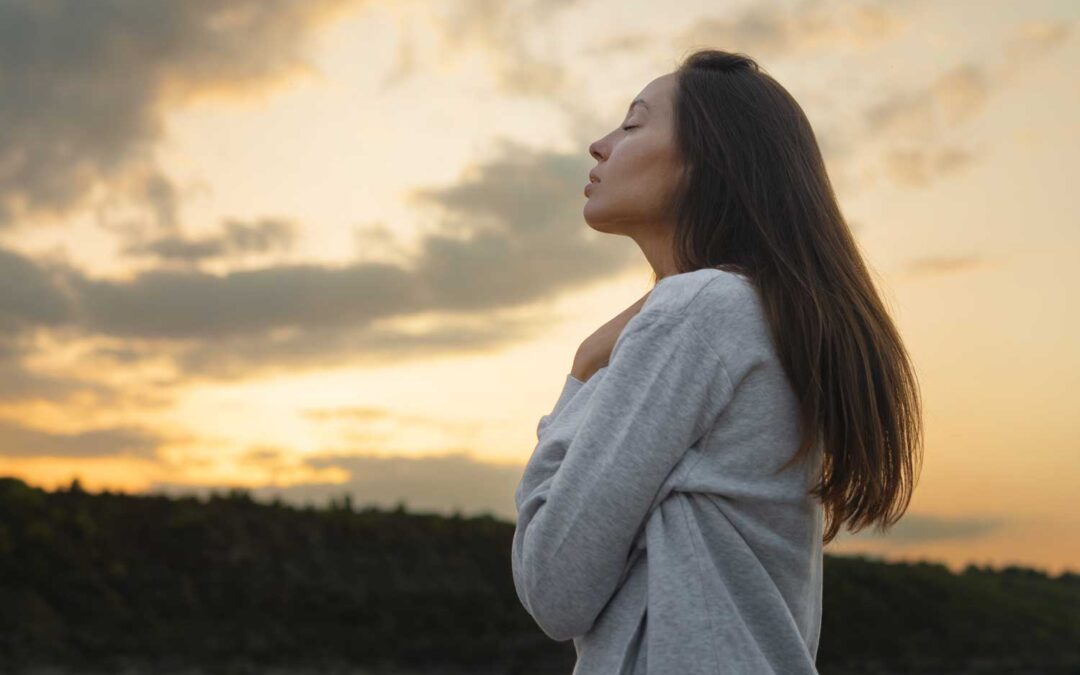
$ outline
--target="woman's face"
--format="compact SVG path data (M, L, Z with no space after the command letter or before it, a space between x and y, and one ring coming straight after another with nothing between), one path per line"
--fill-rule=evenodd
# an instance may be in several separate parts
M674 132L672 100L676 84L676 73L668 73L650 82L633 101L621 126L590 145L589 152L598 162L591 174L600 181L587 186L587 202L582 210L589 227L602 232L631 236L640 243L657 235L668 233L674 224L674 214L670 213L669 201L682 175L682 163L677 152Z

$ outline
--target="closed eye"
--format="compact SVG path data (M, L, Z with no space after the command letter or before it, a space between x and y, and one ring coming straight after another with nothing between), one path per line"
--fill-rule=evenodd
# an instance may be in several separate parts
M633 125L635 126L624 126L620 128L624 129L622 130L629 131L630 129L637 128L638 125Z

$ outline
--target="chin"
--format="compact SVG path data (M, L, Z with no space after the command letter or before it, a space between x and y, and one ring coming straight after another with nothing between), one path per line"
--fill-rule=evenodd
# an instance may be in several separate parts
M623 233L609 226L609 223L603 221L599 222L591 222L586 219L586 224L593 230L600 233L617 235Z
M620 234L610 221L601 216L596 214L587 203L583 209L582 213L585 221L588 226L595 231L608 234Z
M588 213L588 209L583 209L583 215L584 219L589 228L601 232L605 232L604 227L604 222L593 217L590 217Z

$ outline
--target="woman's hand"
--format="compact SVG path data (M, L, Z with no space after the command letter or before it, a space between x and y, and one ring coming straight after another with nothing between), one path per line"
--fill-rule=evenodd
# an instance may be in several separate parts
M626 324L638 313L650 294L651 290L638 300L602 326L582 342L578 349L574 359L571 375L583 382L588 380L596 371L607 365L614 345Z

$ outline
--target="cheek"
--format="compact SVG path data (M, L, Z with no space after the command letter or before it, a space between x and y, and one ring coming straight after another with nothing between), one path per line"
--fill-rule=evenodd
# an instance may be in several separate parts
M677 165L666 148L657 144L647 147L643 147L640 152L635 155L632 161L631 173L628 177L638 188L651 194L659 195L669 191L677 178Z
M654 182L656 176L665 172L669 161L663 146L648 138L641 137L628 140L619 148L620 152L617 158L618 176L621 182L631 183Z

